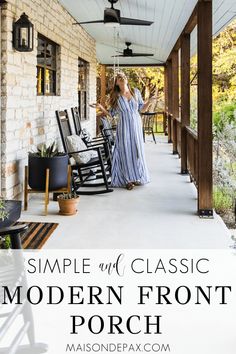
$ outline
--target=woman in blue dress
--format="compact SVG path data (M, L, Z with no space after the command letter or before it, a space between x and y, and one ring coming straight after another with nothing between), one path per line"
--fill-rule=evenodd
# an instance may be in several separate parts
M150 101L144 103L139 90L137 89L132 90L129 85L126 76L122 73L118 73L115 79L114 86L110 96L110 111L108 112L102 105L98 104L96 105L107 115L118 115L116 138L112 159L111 182L112 186L117 187L125 187L129 190L133 189L134 186L147 184L150 181L144 153L144 145L142 129L142 122L139 112L146 110L150 103Z

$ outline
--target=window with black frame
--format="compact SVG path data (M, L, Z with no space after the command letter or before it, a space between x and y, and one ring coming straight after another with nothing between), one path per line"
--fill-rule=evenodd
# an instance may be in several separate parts
M80 58L78 60L78 103L80 116L82 120L84 120L88 119L88 83L89 67L89 63L84 60Z
M57 49L58 45L47 38L39 34L38 36L37 59L37 95L56 95L56 70L57 68L56 63Z

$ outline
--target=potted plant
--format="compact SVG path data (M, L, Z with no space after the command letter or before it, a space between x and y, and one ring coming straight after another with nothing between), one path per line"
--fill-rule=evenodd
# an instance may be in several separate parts
M77 211L77 207L79 199L79 196L75 193L62 193L64 194L60 194L57 198L59 205L59 209L60 209L59 213L62 215L66 215L67 216L71 215L75 215Z
M6 210L5 201L1 199L0 200L0 227L3 227L4 222L7 218L8 216L8 212ZM6 237L1 237L0 235L0 249L6 249L8 244L8 238Z
M39 145L36 152L30 152L28 158L28 183L31 189L41 191L45 191L45 182L46 170L49 169L49 191L57 190L63 188L67 186L68 172L68 155L64 153L59 152L55 142L48 146L44 144Z
M11 247L11 243L10 236L8 235L4 236L0 236L0 249L9 249Z
M0 199L0 222L0 227L3 227L3 225L1 225L2 222L6 219L7 219L8 215L8 213L6 209L6 204L4 200L2 199Z
M13 224L19 219L21 212L21 201L13 200L5 200L1 198L0 199L0 229L7 227ZM10 248L11 243L9 234L5 236L0 236L0 249L6 249Z

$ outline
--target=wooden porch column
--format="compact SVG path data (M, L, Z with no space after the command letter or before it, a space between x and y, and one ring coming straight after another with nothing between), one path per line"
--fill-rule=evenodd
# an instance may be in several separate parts
M104 106L106 102L105 103L106 97L106 65L101 65L101 104Z
M187 137L186 126L190 125L190 34L183 34L181 40L181 173L184 174L188 173L187 168Z
M198 40L198 211L200 216L212 216L213 212L212 189L213 191L212 170L212 0L205 0L198 3L197 15L198 19L198 32L197 36Z
M164 97L165 101L164 112L165 110L163 117L164 120L163 124L164 130L164 134L167 135L167 119L168 103L168 70L166 65L164 68Z
M177 154L177 124L175 120L175 118L179 118L179 80L178 59L178 51L173 51L172 56L172 112L173 116L172 125L172 134L173 150L173 154Z
M170 114L172 114L172 64L171 60L168 60L167 63L167 101L168 105L167 108L168 114L167 118L168 124L168 143L172 143L172 135L171 130L172 122L170 119Z

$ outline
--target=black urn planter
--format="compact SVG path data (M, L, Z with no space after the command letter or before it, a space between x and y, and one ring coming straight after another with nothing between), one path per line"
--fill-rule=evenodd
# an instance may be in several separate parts
M6 219L2 221L0 221L0 229L10 226L20 218L21 210L21 201L11 200L5 200L5 211L6 211L8 215Z
M41 157L33 154L29 154L28 161L28 183L31 189L41 191L45 191L46 175L46 170L49 169L49 191L54 191L63 188L67 187L68 173L68 155L64 154L52 157Z

